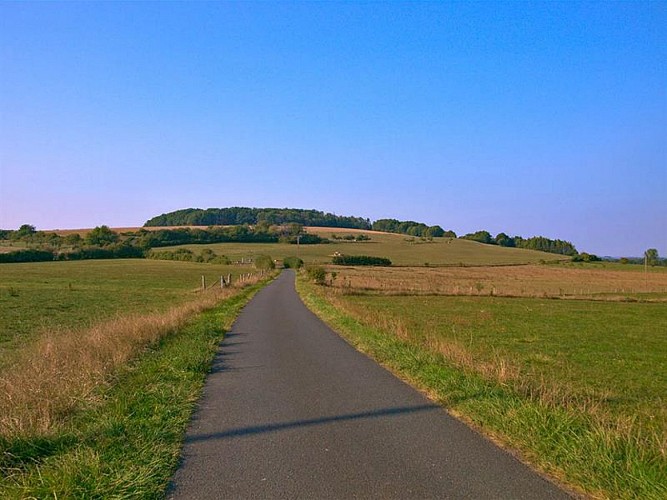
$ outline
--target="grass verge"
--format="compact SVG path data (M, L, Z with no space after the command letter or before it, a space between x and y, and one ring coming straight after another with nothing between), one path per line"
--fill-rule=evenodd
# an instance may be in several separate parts
M350 343L426 393L449 410L501 444L520 453L523 460L574 489L596 498L628 498L661 499L667 497L667 462L665 458L664 439L662 449L633 432L619 432L575 408L551 404L529 394L523 394L502 382L490 380L472 370L456 367L441 353L401 336L364 324L332 305L315 286L300 278L297 288L305 303L325 321L342 334Z
M161 498L177 465L183 435L219 343L241 309L261 287L260 283L244 289L153 344L140 357L116 370L113 380L108 384L99 386L95 400L88 401L87 407L78 411L53 433L0 438L2 453L0 460L0 498Z

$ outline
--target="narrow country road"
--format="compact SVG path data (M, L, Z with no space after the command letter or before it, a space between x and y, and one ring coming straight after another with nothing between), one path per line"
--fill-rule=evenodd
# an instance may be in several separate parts
M183 461L172 482L169 495L173 499L270 498L336 499L357 498L402 498L537 499L568 498L568 495L474 432L373 361L353 349L306 308L294 290L294 272L286 271L248 304L221 345L199 407L187 433L183 453Z

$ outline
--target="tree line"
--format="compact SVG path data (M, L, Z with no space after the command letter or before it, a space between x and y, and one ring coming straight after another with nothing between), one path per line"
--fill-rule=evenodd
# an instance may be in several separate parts
M496 245L506 247L514 247L570 256L577 256L578 252L575 246L570 242L558 239L553 240L542 236L538 236L527 238L517 236L509 237L505 232L498 233L494 238L488 231L483 230L473 233L468 233L460 238L487 244Z
M162 229L153 231L143 229L121 233L115 232L106 225L95 227L84 236L74 233L63 236L53 232L37 231L33 225L23 225L17 230L0 230L0 240L19 242L28 247L7 253L0 253L0 263L19 262L35 262L39 261L155 257L150 250L154 248L192 244L238 242L245 243L271 243L308 244L329 243L328 239L312 234L305 233L302 225L293 223L282 226L270 226L266 224L260 224L253 226L246 225L227 227ZM193 259L189 255L180 254L171 258ZM210 256L206 254L204 261L209 261Z
M340 216L315 210L292 209L232 207L202 209L188 208L160 215L147 221L144 226L148 227L171 226L241 226L254 225L267 226L293 223L318 227L332 227L366 229L424 238L444 237L457 238L457 234L452 230L445 231L440 225L430 226L424 223L408 220L403 221L391 218L379 219L371 223L370 219L350 216ZM488 244L529 249L575 257L579 253L571 242L539 236L524 238L520 236L510 236L502 232L494 237L487 231L483 230L461 236L461 238ZM587 253L587 260L596 260L596 256ZM174 245L182 243L169 243Z
M429 226L423 223L412 221L401 221L394 219L380 219L372 223L372 230L377 231L409 235L419 237L445 237L456 238L456 233L450 230L445 232L440 225Z
M172 226L204 226L227 225L254 225L258 224L277 225L296 223L306 226L323 227L334 227L358 229L371 229L370 220L359 217L347 216L341 216L316 210L304 209L294 209L231 207L229 208L217 208L201 209L191 208L174 211L151 218L143 225L147 227Z

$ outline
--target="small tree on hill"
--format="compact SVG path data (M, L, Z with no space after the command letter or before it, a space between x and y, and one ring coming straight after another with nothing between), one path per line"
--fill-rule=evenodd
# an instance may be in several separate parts
M21 225L16 234L20 237L29 236L33 235L36 231L36 230L35 226L28 224L25 224Z
M658 263L659 257L657 249L653 248L649 248L651 249L646 250L644 256L648 265L653 266L654 266Z
M505 233L502 232L495 236L495 243L500 246L509 247L513 247L515 246L515 242L513 238L510 237Z
M103 225L94 228L86 235L85 240L87 244L94 245L103 246L111 244L117 242L119 239L119 235L115 232L111 230L107 225Z

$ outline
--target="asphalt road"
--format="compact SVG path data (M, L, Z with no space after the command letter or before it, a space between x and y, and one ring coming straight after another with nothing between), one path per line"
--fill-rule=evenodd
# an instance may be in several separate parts
M567 494L470 429L370 359L354 350L303 305L294 289L294 272L288 271L263 290L248 304L221 345L198 410L188 430L182 455L182 463L173 480L169 496L176 499L270 498L405 498L534 499L569 498Z

